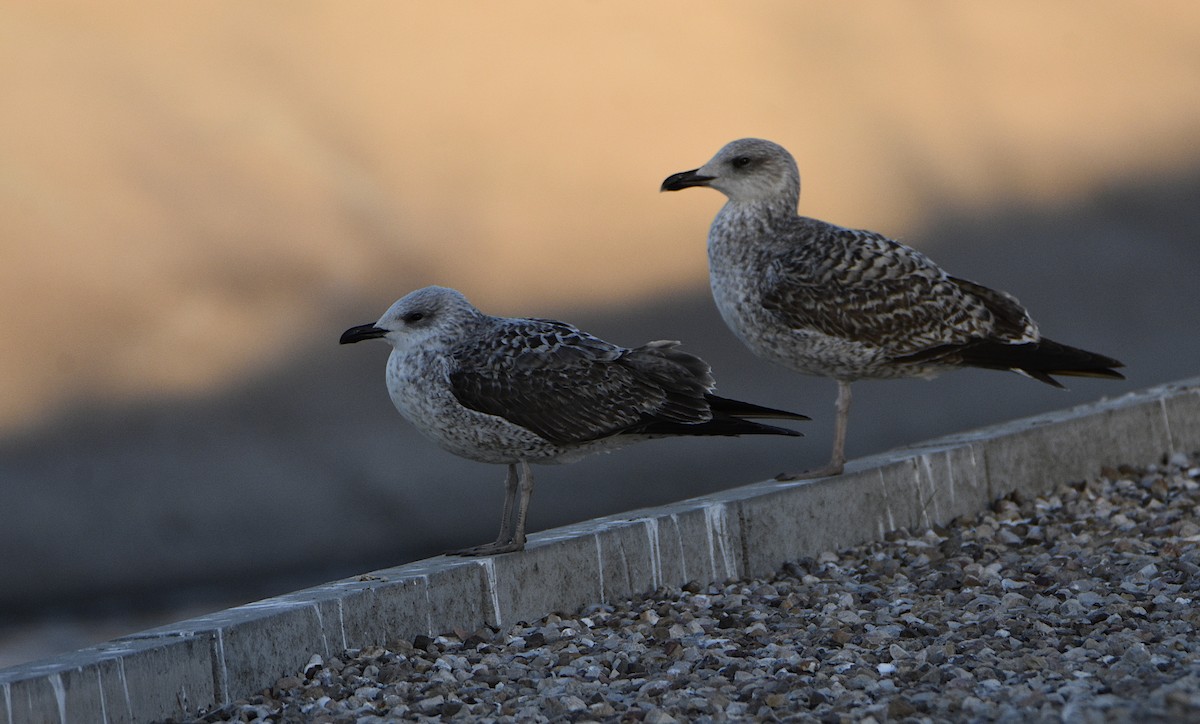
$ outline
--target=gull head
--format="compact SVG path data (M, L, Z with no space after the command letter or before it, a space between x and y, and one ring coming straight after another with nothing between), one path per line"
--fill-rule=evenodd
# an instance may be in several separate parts
M674 191L696 186L706 186L722 191L733 203L750 202L788 202L793 212L799 196L800 180L798 169L792 155L780 145L763 139L745 138L728 143L710 160L699 168L674 174L667 178L661 186L661 191Z
M451 341L461 327L484 316L460 292L446 287L430 286L412 292L395 302L375 323L362 325L350 328L341 335L340 344L348 344L370 339L383 338L397 349L421 347L440 341Z

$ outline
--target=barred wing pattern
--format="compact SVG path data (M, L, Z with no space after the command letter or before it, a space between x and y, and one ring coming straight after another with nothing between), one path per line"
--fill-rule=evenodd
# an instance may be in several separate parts
M714 387L708 365L696 357L675 349L677 342L655 342L630 350L606 342L563 322L537 319L498 319L494 332L477 337L471 346L452 351L453 367L450 378L453 395L466 407L503 418L532 431L555 444L580 443L630 431L655 421L689 424L704 423L713 417L705 395Z
M920 358L933 349L943 352L989 339L1012 343L1036 341L1037 328L1013 297L946 274L923 254L886 237L869 231L846 229L804 218L805 224L805 240L794 247L797 253L773 258L768 268L763 304L782 323L793 329L809 329L879 349L892 358Z

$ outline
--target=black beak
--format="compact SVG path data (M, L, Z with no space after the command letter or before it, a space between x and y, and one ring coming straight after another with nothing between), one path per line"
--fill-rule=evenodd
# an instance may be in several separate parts
M372 324L364 324L346 330L341 336L339 342L341 344L348 344L370 339L381 338L387 334L387 330L382 329Z
M675 191L690 187L701 186L705 186L716 177L700 175L696 172L700 169L695 169L674 174L665 179L661 186L660 191Z

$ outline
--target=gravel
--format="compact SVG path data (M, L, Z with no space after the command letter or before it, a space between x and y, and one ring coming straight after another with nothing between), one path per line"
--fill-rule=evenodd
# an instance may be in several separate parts
M650 595L501 630L460 631L346 652L328 661L314 655L308 665L258 695L210 713L200 721L368 722L446 718L504 721L638 721L661 724L688 721L1067 721L1200 720L1200 516L1200 457L1176 455L1160 465L1104 469L1098 479L1063 485L1045 498L1005 497L984 514L931 530L894 532L887 540L795 561L772 578L662 588Z

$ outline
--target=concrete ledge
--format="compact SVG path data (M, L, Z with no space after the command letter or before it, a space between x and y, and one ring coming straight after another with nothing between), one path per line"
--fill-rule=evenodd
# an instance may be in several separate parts
M1000 495L1016 490L1035 496L1062 482L1094 476L1103 465L1151 463L1167 453L1200 450L1200 382L1197 378L1071 409L954 436L854 462L842 477L802 482L763 482L666 506L597 519L532 535L527 552L482 559L434 558L308 589L144 632L47 661L0 670L0 722L140 721L188 717L259 691L284 674L297 672L315 652L327 657L346 649L457 629L472 631L484 624L500 626L648 591L661 585L769 574L786 561L877 538L896 528L923 528L981 510Z

